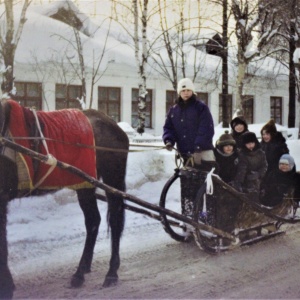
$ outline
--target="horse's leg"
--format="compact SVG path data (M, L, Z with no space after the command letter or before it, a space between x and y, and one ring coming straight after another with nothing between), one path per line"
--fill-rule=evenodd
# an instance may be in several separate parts
M117 271L118 271L120 264L120 258L119 254L120 244L120 240L124 227L124 222L125 218L124 211L124 206L123 197L107 192L108 208L108 220L111 231L111 256L109 269L104 281L103 286L106 287L117 283L118 279ZM102 164L100 169L102 178L104 183L109 185L121 191L125 191L126 158L122 155L117 154L114 158L108 157L104 164ZM109 160L109 164L107 163Z
M120 264L120 258L119 254L120 244L120 239L123 231L124 225L124 207L123 198L118 196L107 193L108 203L108 219L111 230L111 256L109 269L106 275L105 280L102 287L107 287L117 283L118 279L118 275L117 272L119 268Z
M71 287L79 287L83 284L84 280L84 274L90 272L94 249L101 219L99 211L97 205L97 201L94 189L82 189L77 191L78 198L80 206L83 212L85 220L86 232L86 239L84 248L83 253L76 272L72 277L71 282Z
M0 198L0 299L10 299L13 297L13 293L15 288L12 276L8 267L8 255L6 227L7 223L7 201Z

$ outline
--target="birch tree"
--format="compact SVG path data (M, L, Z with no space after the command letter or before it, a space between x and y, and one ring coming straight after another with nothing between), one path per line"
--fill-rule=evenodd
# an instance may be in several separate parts
M137 72L139 76L139 81L138 85L139 87L138 108L138 112L139 124L137 128L137 132L141 134L144 133L145 124L145 120L146 116L145 117L146 99L147 94L146 81L146 70L148 57L147 40L147 26L148 4L148 0L143 0L142 7L141 26L142 24L141 31L141 44L142 46L140 50L139 27L139 15L138 0L133 0L134 25L134 37L135 53L135 57L137 68Z
M122 42L133 47L135 55L135 61L138 77L138 88L139 92L138 97L138 121L137 132L141 134L145 131L146 108L147 88L147 66L149 54L148 27L149 18L150 20L153 12L149 13L149 0L132 0L127 2L120 0L113 0L114 11L113 17L115 21L117 21L129 38Z
M232 0L231 5L231 9L235 22L235 32L237 40L237 67L236 90L236 104L235 111L236 115L243 115L242 99L245 75L249 64L254 58L260 55L264 46L272 41L278 32L281 25L275 22L278 13L273 5L272 1L266 1L266 3L260 1L244 0ZM258 29L265 29L258 34Z
M17 47L19 41L21 36L24 25L26 21L26 12L31 2L30 0L24 0L23 5L21 11L19 22L15 29L15 17L14 6L16 3L16 1L10 0L4 0L5 9L5 13L1 16L0 41L0 50L1 58L3 61L2 72L2 79L1 88L3 96L1 97L9 97L13 94L14 78L14 66L15 54Z

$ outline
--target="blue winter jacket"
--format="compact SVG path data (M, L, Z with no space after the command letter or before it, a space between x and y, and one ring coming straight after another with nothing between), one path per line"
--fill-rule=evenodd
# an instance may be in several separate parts
M212 116L207 106L202 102L197 99L194 94L189 100L184 101L180 98L178 99L178 103L171 107L168 113L163 130L163 139L164 143L171 142L173 146L176 142L178 151L183 155L187 155L204 150L211 150L214 148L212 142L214 134L214 126Z

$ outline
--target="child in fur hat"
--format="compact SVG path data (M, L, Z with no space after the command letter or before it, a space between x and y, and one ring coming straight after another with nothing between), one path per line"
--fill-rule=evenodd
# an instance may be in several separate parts
M272 207L281 203L284 197L297 198L299 194L299 178L300 174L296 173L295 163L293 157L288 154L285 154L280 157L278 165L276 169L269 172L266 176L261 186L261 192L260 199L262 204ZM294 201L298 202L299 198Z
M265 153L268 164L267 174L268 173L273 170L277 170L278 168L278 163L280 158L283 154L287 154L290 152L286 143L286 139L283 137L282 133L277 131L276 126L274 120L270 120L262 127L261 132L261 137L262 135L261 145L262 149Z
M237 168L237 172L234 181L233 186L241 192L247 193L251 193L254 201L259 201L260 184L262 179L265 175L267 168L267 163L266 159L265 154L262 150L259 142L256 137L255 133L251 132L246 132L242 134L242 147L239 153L238 158L239 160Z
M231 129L231 133L233 137L236 142L236 146L238 151L242 148L242 134L249 131L248 128L248 126L246 122L242 116L232 119L230 124L232 131Z
M236 148L236 142L230 133L226 129L225 133L220 136L216 143L214 151L216 159L218 166L218 174L223 181L227 183L231 182L234 178L236 173L238 161L238 154Z

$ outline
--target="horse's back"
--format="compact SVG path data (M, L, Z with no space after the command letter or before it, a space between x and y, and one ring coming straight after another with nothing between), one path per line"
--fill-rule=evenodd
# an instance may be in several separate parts
M97 146L107 146L107 144L110 144L111 148L121 149L128 150L129 144L128 136L126 134L118 125L114 120L102 112L93 109L82 111L87 117L90 121L94 130L95 142Z
M83 112L91 122L94 132L95 143L97 156L97 169L99 177L102 177L106 183L122 190L125 190L125 182L127 159L129 144L129 140L126 134L118 125L114 120L105 114L99 111L90 109Z

